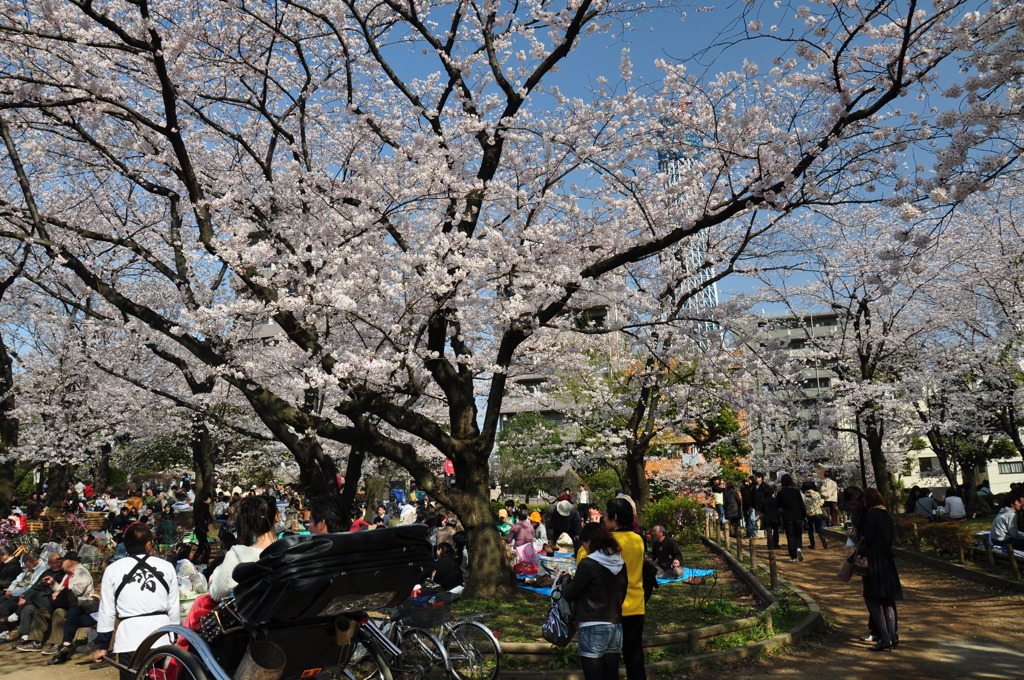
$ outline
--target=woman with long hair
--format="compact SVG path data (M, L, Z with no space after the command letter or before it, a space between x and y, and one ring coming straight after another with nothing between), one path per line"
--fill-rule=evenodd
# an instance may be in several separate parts
M867 557L868 564L867 573L863 579L863 595L879 639L870 649L877 652L898 645L896 601L903 599L903 593L892 550L894 522L884 504L884 499L878 490L869 488L864 491L865 512L859 553Z
M579 539L588 556L579 562L575 574L563 590L566 600L574 604L573 617L579 623L578 646L585 680L618 680L618 656L622 648L622 604L626 596L628 580L621 547L603 523L587 523L581 531Z
M635 530L635 512L631 500L626 496L617 496L607 502L603 522L620 548L626 571L627 585L625 597L622 603L622 656L628 680L646 680L643 650L643 630L645 614L645 603L642 577L645 547L643 539ZM588 550L584 547L579 550L578 563L583 561L588 555Z
M225 556L223 562L215 571L210 581L210 594L213 599L219 601L228 596L236 583L232 576L234 568L239 564L258 560L261 552L276 540L275 526L279 519L276 502L272 498L264 496L246 496L240 500L235 509L235 524L237 531L238 544L232 547Z

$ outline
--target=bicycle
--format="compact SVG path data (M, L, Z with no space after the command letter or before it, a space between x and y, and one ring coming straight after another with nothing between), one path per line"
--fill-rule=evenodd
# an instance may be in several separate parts
M446 651L440 640L428 630L404 624L400 620L403 613L397 608L385 619L368 617L362 621L359 631L359 642L346 668L348 675L356 680L446 680L451 671Z
M458 599L458 594L444 591L429 597L410 600L400 609L399 626L412 626L429 630L438 629L438 635L446 653L452 680L492 680L498 676L501 664L501 647L496 637L489 627L478 621L484 614L467 615L451 618L450 604Z
M456 680L494 680L500 671L502 654L500 645L493 631L475 619L485 615L476 614L458 617L442 625L441 630L441 639L449 658L452 677Z

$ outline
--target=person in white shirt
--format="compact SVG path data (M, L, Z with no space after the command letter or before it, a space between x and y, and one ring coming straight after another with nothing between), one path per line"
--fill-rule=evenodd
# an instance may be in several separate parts
M277 539L274 528L279 519L276 504L273 499L263 496L246 496L240 500L235 509L235 522L239 544L232 547L225 556L223 563L215 570L209 584L209 593L212 599L219 602L227 598L237 583L233 577L233 571L238 564L257 561L262 551Z
M818 471L819 479L818 490L822 498L828 521L830 526L838 524L838 485L825 470Z
M194 544L180 544L176 550L175 561L176 574L179 580L179 591L192 592L202 594L208 592L208 582L204 575L197 571L191 559L195 549Z
M943 502L944 508L944 513L949 520L957 521L966 519L966 508L963 500L959 495L955 487L949 487L946 491L945 498Z
M416 509L410 502L406 501L401 507L400 512L400 523L403 525L409 525L415 523L416 519Z
M153 547L153 534L149 527L141 523L134 523L124 531L124 541L128 556L111 564L103 574L98 614L96 643L99 648L93 654L93 662L98 662L112 651L122 665L127 666L135 650L153 632L165 625L178 624L180 620L179 589L174 567L165 560L150 554ZM108 650L115 625L115 621L119 621L113 651ZM158 641L154 646L174 643L174 637L168 635L166 640ZM134 675L121 670L120 680L133 680Z

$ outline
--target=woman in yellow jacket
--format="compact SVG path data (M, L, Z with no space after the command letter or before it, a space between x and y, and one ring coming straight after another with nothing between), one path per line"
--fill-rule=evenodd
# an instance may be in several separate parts
M621 555L624 561L628 580L626 595L622 605L622 657L628 680L646 680L643 647L643 629L645 613L645 603L643 585L644 540L634 529L634 510L630 502L623 497L617 497L608 501L603 520L622 550ZM577 557L577 564L587 556L585 549L581 548Z

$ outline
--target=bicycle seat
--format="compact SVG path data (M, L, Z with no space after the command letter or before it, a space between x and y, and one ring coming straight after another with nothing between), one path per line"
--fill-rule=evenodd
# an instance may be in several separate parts
M274 542L262 552L258 561L238 565L232 574L237 583L233 591L238 614L245 622L254 624L338 615L342 613L393 606L407 600L412 590L434 567L433 552L428 540L428 529L423 523L404 526L348 533L290 536Z

